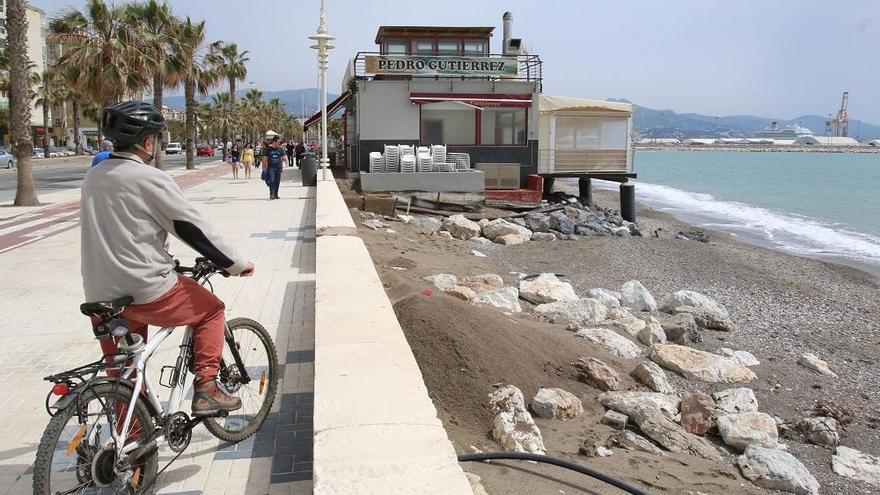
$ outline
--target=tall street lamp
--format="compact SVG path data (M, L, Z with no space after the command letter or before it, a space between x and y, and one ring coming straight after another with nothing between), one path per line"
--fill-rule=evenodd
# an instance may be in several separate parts
M321 0L320 13L320 22L315 35L309 36L309 39L316 41L316 44L310 47L317 50L318 58L318 63L320 70L321 96L321 141L322 155L321 159L322 175L322 180L327 180L328 155L327 150L328 145L327 130L327 115L326 111L327 103L326 74L328 63L328 51L335 48L328 43L336 38L327 33L325 18L324 0Z

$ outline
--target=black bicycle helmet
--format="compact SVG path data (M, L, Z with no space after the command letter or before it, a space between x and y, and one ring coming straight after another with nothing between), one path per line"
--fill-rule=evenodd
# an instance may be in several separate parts
M105 108L102 117L102 132L118 147L129 146L142 143L148 137L157 135L165 130L165 120L160 111L152 104L142 101L127 101Z

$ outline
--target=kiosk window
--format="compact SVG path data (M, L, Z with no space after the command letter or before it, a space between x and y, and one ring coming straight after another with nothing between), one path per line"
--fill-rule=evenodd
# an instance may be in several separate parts
M484 108L481 112L481 145L526 145L526 108L501 108Z
M458 40L438 40L438 55L457 55L460 53Z
M484 55L486 52L485 46L485 42L480 40L481 41L464 41L464 55Z
M474 145L476 141L475 109L456 102L441 102L422 105L421 112L421 144L426 145L438 144L457 145Z
M392 54L403 55L407 54L407 40L403 39L396 39L392 40L387 40L385 43L385 52L388 54Z
M414 40L414 50L416 54L425 55L429 55L434 54L434 44L433 40L430 39L426 40Z

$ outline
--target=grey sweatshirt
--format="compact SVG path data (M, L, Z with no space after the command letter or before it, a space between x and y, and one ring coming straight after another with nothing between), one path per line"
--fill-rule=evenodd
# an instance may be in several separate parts
M88 302L102 301L130 295L136 305L154 301L170 290L177 281L173 259L165 250L168 233L173 234L201 254L234 275L240 274L248 263L228 244L183 195L181 189L168 174L144 163L136 154L114 153L111 157L87 172L81 189L81 267L85 296Z

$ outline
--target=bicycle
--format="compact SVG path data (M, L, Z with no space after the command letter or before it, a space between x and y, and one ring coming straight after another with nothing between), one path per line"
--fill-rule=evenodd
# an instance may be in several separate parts
M146 369L150 357L174 331L174 327L161 328L149 341L129 332L122 314L133 298L123 297L112 301L82 304L80 308L84 315L98 317L92 328L96 338L122 338L117 352L92 363L44 378L54 384L46 399L46 409L51 418L38 447L34 468L33 490L35 495L98 494L152 494L159 475L189 447L193 427L203 424L212 435L226 442L237 443L256 433L268 414L275 399L279 368L274 341L264 327L252 319L236 318L226 322L224 350L217 385L228 394L238 396L242 401L242 408L229 414L190 418L181 406L187 390L186 379L194 360L192 328L187 327L174 366L162 366L158 384L171 389L166 408L162 404ZM182 266L175 260L175 270L214 290L210 280L215 274L229 275L206 258L197 258L193 267ZM163 444L177 454L162 470L158 470L158 451Z

